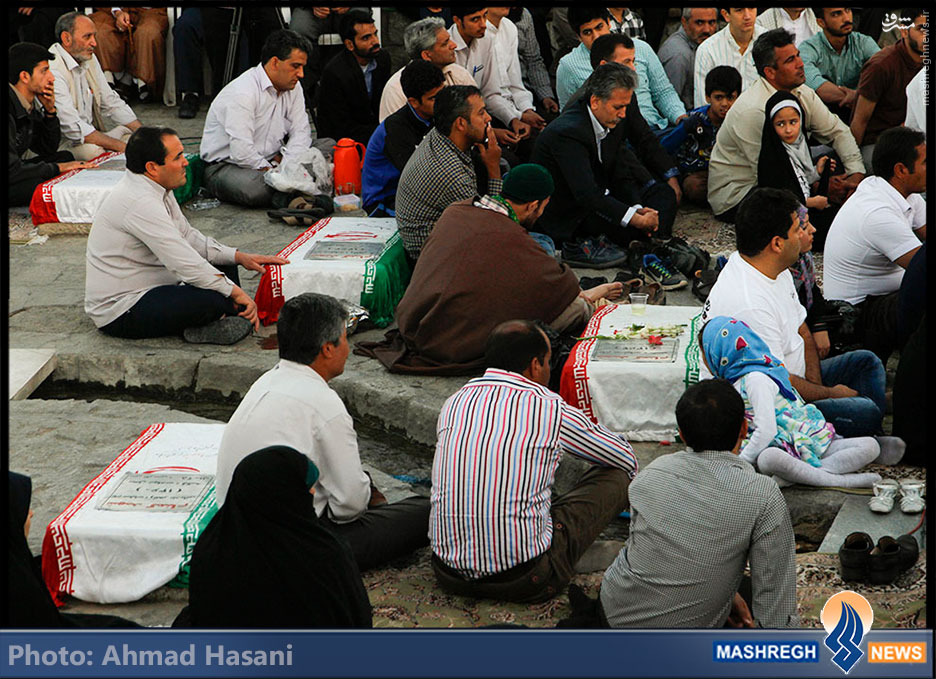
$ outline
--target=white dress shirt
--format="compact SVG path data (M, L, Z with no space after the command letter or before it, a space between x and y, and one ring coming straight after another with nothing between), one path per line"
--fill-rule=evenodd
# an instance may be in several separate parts
M585 108L588 112L595 138L599 162L602 162L602 147L603 141L611 131L602 125L594 115L590 108ZM629 207L621 221L621 226L627 226L637 210L642 208L642 205L637 204ZM606 195L610 190L606 189Z
M105 326L130 309L150 289L182 282L201 288L213 290L230 297L234 284L216 269L213 264L225 266L234 264L236 250L202 234L188 223L172 193L147 177L127 171L102 203L94 217L86 248L85 310L97 327Z
M465 68L478 84L489 113L506 124L520 116L514 105L503 96L504 83L502 81L498 67L493 38L487 35L479 39L473 39L470 46L466 44L454 23L449 30L452 39L456 45L455 55L457 64Z
M370 500L370 480L362 468L352 419L337 393L330 388L322 377L308 365L282 359L273 368L265 373L252 385L227 424L219 447L216 477L216 493L218 506L223 504L235 469L240 461L252 453L270 446L281 445L290 447L302 453L315 463L321 473L315 485L314 506L317 514L322 517L327 508L329 518L338 523L352 522L364 513Z
M283 149L285 155L302 152L311 146L312 137L302 89L299 85L288 91L278 92L261 64L245 72L225 86L212 102L207 115L200 150L201 158L209 163L222 161L244 168L261 170L272 166L269 160ZM283 145L288 134L289 138L284 150Z
M926 107L928 99L927 84L928 66L924 64L924 66L910 82L906 88L907 102L907 112L906 119L904 124L908 127L927 133L926 124Z
M887 295L899 289L905 270L894 261L921 245L913 230L926 225L926 201L917 193L905 198L889 182L878 176L869 176L862 180L854 193L841 207L830 227L824 253L823 291L827 300L844 300L852 304L862 303L867 296Z
M725 27L701 43L697 49L694 66L694 107L705 105L705 78L709 71L716 66L723 65L730 65L738 70L742 78L742 92L759 78L753 61L752 48L755 41L766 29L755 23L753 36L744 53L740 53L740 48L730 31L730 25Z
M494 40L496 60L504 86L502 93L513 105L517 113L516 117L520 117L524 111L534 108L533 95L523 85L521 66L519 58L518 35L518 29L510 19L503 17L499 28L488 20L487 25L487 33Z
M407 104L407 99L403 92L400 80L405 67L400 69L391 76L385 85L381 97L378 119L381 123L389 116ZM455 85L468 85L478 87L477 83L467 70L456 63L451 63L442 68L446 86Z
M54 43L49 49L57 57L49 61L50 69L55 77L54 88L56 107L63 137L71 141L73 145L83 144L86 137L96 131L105 132L108 130L95 128L95 116L103 127L128 124L138 120L132 110L107 83L102 69L96 55L86 62L79 62L58 43Z
M816 21L814 11L810 8L803 9L797 19L793 20L783 7L773 7L758 15L755 23L767 30L772 30L778 28L784 28L794 35L794 43L798 48L804 40L821 31Z

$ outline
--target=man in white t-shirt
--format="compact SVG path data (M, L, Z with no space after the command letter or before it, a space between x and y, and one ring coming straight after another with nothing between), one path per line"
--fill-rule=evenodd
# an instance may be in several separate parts
M836 215L827 237L824 264L824 292L826 299L846 301L862 309L857 328L862 345L873 351L885 362L896 347L896 316L897 294L906 268L926 237L926 201L917 193L926 189L926 146L924 133L907 127L898 127L885 131L879 138L872 159L874 175L864 179Z
M789 267L796 262L800 254L799 230L806 227L798 215L799 202L790 191L758 187L738 207L736 222L737 252L733 253L721 273L704 306L703 321L716 316L729 316L746 322L768 345L772 354L781 359L789 371L791 383L806 401L814 403L842 436L862 436L880 433L885 404L885 371L882 363L872 352L860 350L820 360L813 337L805 322L806 312L799 302Z

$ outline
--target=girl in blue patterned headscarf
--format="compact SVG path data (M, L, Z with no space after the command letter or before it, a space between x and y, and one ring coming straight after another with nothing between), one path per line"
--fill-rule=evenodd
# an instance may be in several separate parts
M771 353L766 343L743 321L720 316L708 321L700 333L700 343L706 364L712 373L733 383L745 402L745 414L749 427L739 457L757 466L764 473L777 475L782 479L811 485L840 486L869 486L881 478L876 474L848 474L880 456L880 448L872 437L849 439L836 437L834 428L814 405L805 403L791 384L789 373L781 361ZM764 413L765 403L762 377L752 381L749 377L754 373L762 373L778 387L773 400L773 413ZM757 434L758 422L764 432Z

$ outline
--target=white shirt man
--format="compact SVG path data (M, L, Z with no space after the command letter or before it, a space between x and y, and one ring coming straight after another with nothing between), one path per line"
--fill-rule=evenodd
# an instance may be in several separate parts
M527 90L523 84L518 49L518 30L515 24L507 17L502 17L498 27L488 18L487 27L488 34L494 42L496 59L504 87L502 91L506 99L511 102L515 110L514 117L521 117L524 112L534 109L534 101L532 93Z
M821 31L816 20L815 14L811 8L800 8L772 7L756 17L756 24L767 30L778 28L785 28L795 36L795 44L798 48L804 40ZM796 18L792 17L795 13Z
M505 86L501 78L497 62L494 42L490 35L472 39L468 45L454 23L448 31L456 45L456 63L465 68L477 83L489 112L505 124L519 118L519 113L513 104L504 97L503 92Z
M742 92L759 78L753 60L752 49L755 39L767 30L755 23L752 36L743 53L731 31L730 25L717 32L700 44L696 52L694 67L694 107L705 106L705 77L712 68L719 65L730 65L737 69L742 77Z

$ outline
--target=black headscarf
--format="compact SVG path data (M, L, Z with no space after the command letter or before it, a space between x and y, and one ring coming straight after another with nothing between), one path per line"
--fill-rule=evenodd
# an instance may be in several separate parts
M793 169L790 159L782 141L774 129L770 113L781 100L792 100L796 102L801 112L801 129L805 135L806 123L805 111L797 98L789 92L778 91L767 100L765 107L765 116L758 162L758 187L765 187L790 190L804 206L808 196L803 195L802 188Z
M350 548L318 521L309 489L318 476L313 462L292 448L276 445L251 454L236 466L226 500L197 541L190 565L190 593L189 616L193 627L372 627L371 605Z

